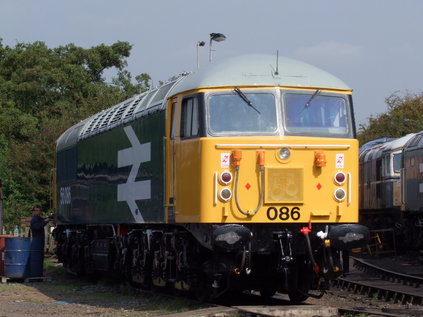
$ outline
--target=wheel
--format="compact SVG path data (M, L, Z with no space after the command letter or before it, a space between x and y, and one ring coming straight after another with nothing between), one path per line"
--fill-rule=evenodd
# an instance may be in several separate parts
M204 274L198 274L196 285L193 290L193 293L196 299L201 302L210 302L212 298L213 290L211 284L212 286L210 279Z
M302 264L301 262L291 267L289 276L288 281L289 288L287 293L292 304L298 304L304 301L309 297L308 293L310 289L312 281L312 275L313 273L310 266L303 262Z

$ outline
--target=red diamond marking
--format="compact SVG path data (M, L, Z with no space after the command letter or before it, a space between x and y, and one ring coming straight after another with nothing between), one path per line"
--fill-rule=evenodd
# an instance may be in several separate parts
M245 186L248 191L251 187L251 186L248 182Z
M319 191L322 187L322 186L319 182L316 187Z

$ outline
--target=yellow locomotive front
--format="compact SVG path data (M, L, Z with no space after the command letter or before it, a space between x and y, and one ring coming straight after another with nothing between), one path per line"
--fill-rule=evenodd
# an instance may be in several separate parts
M173 97L169 99L167 118L166 194L168 223L182 225L204 246L217 254L221 251L239 253L229 261L226 254L212 264L223 268L211 271L211 276L223 276L241 279L240 286L250 279L250 285L266 294L276 290L288 292L294 301L304 300L307 292L320 277L334 278L342 272L339 251L362 245L368 236L366 229L358 225L351 225L358 222L358 143L355 136L351 91L343 82L328 74L309 65L286 59L271 67L273 61L255 56L235 59L190 76L176 88ZM279 286L266 282L256 281L274 278L280 281Z
M180 139L175 148L176 167L175 171L177 206L175 214L175 222L230 223L258 223L275 222L279 223L338 222L357 222L358 177L357 170L357 141L352 138L353 134L350 105L350 92L329 90L295 90L280 88L236 88L210 92L205 94L206 125L213 137ZM244 100L233 90L242 91Z

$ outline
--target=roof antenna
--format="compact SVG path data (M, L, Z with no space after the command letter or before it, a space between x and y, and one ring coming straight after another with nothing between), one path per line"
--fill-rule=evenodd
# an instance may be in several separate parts
M278 52L279 53L277 49L276 64L276 69L274 75L277 75L275 76L279 75L278 68L278 54L279 56Z

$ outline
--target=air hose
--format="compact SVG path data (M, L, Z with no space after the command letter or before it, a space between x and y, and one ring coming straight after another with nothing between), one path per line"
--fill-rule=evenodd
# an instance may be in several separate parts
M241 151L238 152L234 151L233 155L234 159L235 171L235 187L234 191L235 201L238 211L244 215L249 216L256 214L263 204L264 194L264 151L257 151L257 163L260 165L261 183L260 197L259 202L255 210L251 211L243 211L239 204L238 195L238 185L239 171L241 156Z
M316 262L313 255L313 252L309 236L309 234L311 231L311 225L310 223L309 227L304 227L299 231L303 234L306 241L306 245L309 257L311 262L313 266L313 270L314 270L317 275L320 269Z

